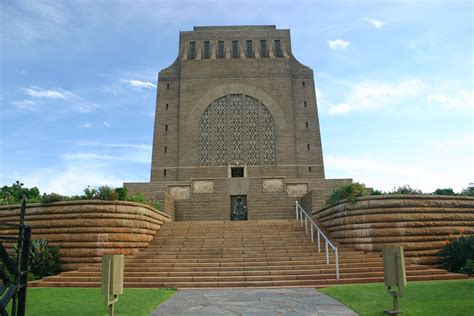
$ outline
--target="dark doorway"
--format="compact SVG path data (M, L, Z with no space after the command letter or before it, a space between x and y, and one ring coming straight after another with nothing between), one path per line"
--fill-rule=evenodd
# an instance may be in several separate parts
M247 205L247 196L245 195L234 195L236 196L231 196L230 215L230 219L235 221L242 220L247 220L247 212L248 214Z
M231 177L244 177L244 168L242 167L232 167L231 170Z

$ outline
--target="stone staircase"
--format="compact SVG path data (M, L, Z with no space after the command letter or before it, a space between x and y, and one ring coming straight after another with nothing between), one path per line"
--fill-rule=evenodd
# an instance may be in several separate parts
M125 287L170 287L179 288L256 287L304 286L319 287L335 284L364 283L383 281L382 259L380 254L354 250L349 248L339 247L340 279L336 279L333 253L330 251L330 264L326 265L323 245L320 253L296 220L256 220L239 222L227 221L189 221L165 223L161 228L150 245L136 254L125 258L125 270L124 283ZM32 287L99 287L101 280L101 265L82 267L76 271L66 272L31 283ZM459 279L467 277L427 266L406 264L408 281L425 280Z

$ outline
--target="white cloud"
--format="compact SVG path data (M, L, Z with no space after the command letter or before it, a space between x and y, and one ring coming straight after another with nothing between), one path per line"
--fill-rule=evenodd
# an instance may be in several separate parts
M431 94L427 96L428 103L441 105L441 107L447 110L464 110L462 109L473 110L474 108L474 99L472 91L465 90L461 90L451 95L441 94Z
M140 90L143 89L153 89L157 88L157 86L151 82L138 80L132 80L122 79L121 82L134 89Z
M351 106L349 104L345 103L341 103L333 106L329 109L329 114L340 114L345 113L351 110Z
M408 184L413 188L419 189L427 193L433 192L436 188L445 188L450 187L457 191L461 191L468 183L473 181L471 174L474 171L469 164L470 157L472 157L472 153L464 153L466 159L458 160L456 164L447 165L445 161L456 161L448 159L455 159L454 155L444 153L436 155L430 155L430 162L423 159L415 159L409 164L371 158L358 158L342 156L330 155L324 158L327 176L336 177L353 178L354 181L361 182L372 188L386 191L390 191L394 188ZM443 165L443 169L438 167Z
M151 145L141 144L125 144L127 143L119 144L110 143L94 142L77 142L78 145L83 146L101 147L122 148L123 148L146 149L151 150L152 146Z
M369 23L374 26L374 27L378 29L382 29L382 28L384 24L382 21L376 19L372 19L368 21L370 22Z
M93 124L89 122L81 125L79 126L82 128L90 128L92 125Z
M327 42L329 47L334 50L343 49L345 49L350 43L347 41L341 39L338 39L334 40L328 40Z
M46 99L60 99L69 101L77 99L79 99L77 96L67 90L61 89L52 90L42 89L38 87L32 86L32 87L24 89L25 93L31 97L33 98Z
M107 122L105 120L103 123L106 127L110 128L111 126L112 125Z
M35 170L25 175L17 178L21 178L26 187L31 187L35 186L39 188L42 193L51 193L53 192L65 195L69 195L82 194L84 189L88 186L97 187L103 185L107 185L113 187L118 187L123 185L124 179L119 178L114 172L107 172L103 166L87 164L83 164L72 165L62 168L54 167Z
M84 101L82 98L69 91L60 88L52 89L43 89L39 87L35 86L30 87L21 89L26 95L34 100L29 100L19 101L13 102L14 105L21 108L38 111L40 110L42 106L47 104L49 106L58 104L54 102L59 102L64 101L71 106L72 109L77 112L86 113L92 112L99 107L98 105Z
M146 150L142 151L129 151L124 153L120 153L115 155L105 154L99 154L91 152L76 153L63 155L62 158L66 160L89 160L87 161L95 160L99 161L104 160L113 160L126 161L149 164L151 159L150 151Z
M26 99L25 99L21 101L16 101L12 102L13 105L21 109L31 111L38 111L38 106L34 101Z
M329 108L329 114L341 114L349 112L353 110L364 110L385 107L411 96L415 96L421 93L423 89L425 89L426 85L423 81L416 79L409 79L394 83L380 82L373 81L360 83L353 85L344 101Z

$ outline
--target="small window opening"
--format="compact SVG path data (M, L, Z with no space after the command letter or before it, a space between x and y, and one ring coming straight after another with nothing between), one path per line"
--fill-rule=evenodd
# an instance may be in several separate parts
M302 87L305 87L305 81L302 81Z
M225 58L225 50L224 41L218 41L217 54L217 58Z
M262 58L266 58L268 57L268 53L267 44L266 40L260 40L260 51L261 51L260 55Z
M165 125L165 131L168 131L168 125Z
M307 103L308 102L304 101L304 107L307 107Z
M211 52L210 47L210 41L204 41L204 50L203 59L210 59Z
M166 104L166 110L170 109L169 108L169 104Z
M231 170L231 177L244 177L244 168L242 167L232 167Z
M168 84L167 82L166 89L169 90L170 86L169 82Z
M281 47L281 41L279 40L275 40L274 43L274 51L275 57L280 58L284 57L283 56L282 50Z
M164 148L164 152L167 153L167 149L168 150L166 145Z
M165 168L163 171L163 175L166 176L167 175L167 171Z
M305 123L306 128L306 130L309 126L308 122Z
M238 41L232 41L232 58L238 58L240 57L239 50L239 45Z
M246 58L254 58L254 54L253 49L252 40L247 40L246 43Z
M189 57L189 59L195 59L196 57L196 42L190 42Z
M310 148L310 144L307 144L307 149L309 152Z
M312 172L312 169L310 165L308 168L309 173L310 172Z

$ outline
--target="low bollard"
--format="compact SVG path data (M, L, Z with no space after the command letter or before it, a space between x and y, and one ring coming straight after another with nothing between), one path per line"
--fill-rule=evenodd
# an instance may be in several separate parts
M393 306L392 310L385 310L384 313L390 315L396 315L401 313L398 306L398 297L401 297L403 294L403 290L407 283L404 259L403 247L387 247L382 249L383 256L384 278L384 282L387 289L387 293L393 296ZM393 287L397 287L397 290L392 289Z
M123 284L124 262L124 255L118 254L120 255L102 255L102 292L104 296L104 300L105 304L109 307L109 316L114 316L114 305L118 300L118 295L123 293Z

